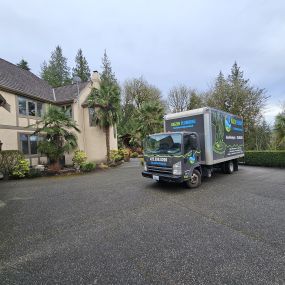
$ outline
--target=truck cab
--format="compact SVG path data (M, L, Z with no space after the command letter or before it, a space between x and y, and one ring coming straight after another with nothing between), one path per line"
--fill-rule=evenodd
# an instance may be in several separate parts
M199 136L196 132L186 132L170 132L154 134L147 136L144 142L144 170L141 174L145 177L151 178L158 182L176 182L180 183L185 182L186 185L191 188L197 188L201 183L202 170L200 165L201 155Z

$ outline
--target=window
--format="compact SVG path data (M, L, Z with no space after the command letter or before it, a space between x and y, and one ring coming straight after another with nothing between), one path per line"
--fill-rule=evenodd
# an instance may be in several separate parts
M20 134L20 147L23 154L28 155L33 155L37 154L37 149L38 141L42 139L36 135L30 134Z
M197 136L193 133L194 134L185 135L184 140L184 152L185 154L192 150L197 150L198 148L198 140Z
M22 97L18 97L18 107L19 105L18 111L20 115L37 117L41 117L43 113L43 108L44 104L42 102L32 101L34 100L29 100L26 98Z
M89 125L91 126L95 126L94 120L95 108L90 107L88 108L89 116Z
M34 102L30 102L29 100L28 105L28 115L31 116L35 116L36 114L36 104Z
M38 137L35 135L31 135L29 136L30 140L30 153L33 154L37 154L37 143Z
M62 110L64 110L66 115L70 117L71 119L72 115L72 105L64 105L63 107L62 105Z
M28 114L27 113L27 108L26 103L27 105L27 101L26 99L22 97L18 97L18 98L19 114L24 115Z
M29 154L28 138L28 135L24 134L20 134L20 138L21 150L24 154Z

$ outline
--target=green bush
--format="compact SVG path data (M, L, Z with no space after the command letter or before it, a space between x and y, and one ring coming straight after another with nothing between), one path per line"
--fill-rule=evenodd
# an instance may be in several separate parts
M138 153L136 152L132 152L131 154L131 158L137 158L138 157Z
M29 178L33 178L42 177L44 174L41 170L33 168L31 168L29 172L26 176Z
M23 154L17 150L6 150L0 152L0 171L4 176L4 178L7 178L12 175L13 172L15 167L20 164L18 163L24 159L24 158Z
M96 164L91 162L86 162L82 164L81 165L80 167L81 171L86 172L90 172L96 168Z
M245 164L248 165L259 166L280 167L285 167L285 151L246 151L245 154Z
M110 153L110 157L111 161L116 162L118 162L124 159L124 154L122 150L111 150Z
M87 155L84 151L80 150L76 150L74 154L74 157L72 159L73 162L75 167L79 169L81 166L81 165L85 163L87 159Z
M23 178L29 173L30 167L29 167L30 165L28 161L24 159L20 159L13 169L12 174L13 177L18 178Z

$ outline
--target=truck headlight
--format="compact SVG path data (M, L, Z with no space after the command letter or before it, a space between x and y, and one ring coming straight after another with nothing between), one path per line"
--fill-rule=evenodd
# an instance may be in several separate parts
M173 175L182 175L181 161L178 162L174 164L173 165Z
M147 171L147 165L145 161L144 164L144 171Z

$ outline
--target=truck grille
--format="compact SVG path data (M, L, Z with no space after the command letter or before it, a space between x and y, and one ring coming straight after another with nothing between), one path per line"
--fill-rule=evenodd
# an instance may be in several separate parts
M147 167L148 171L156 173L163 173L172 174L172 167L158 166L150 166L148 165Z

